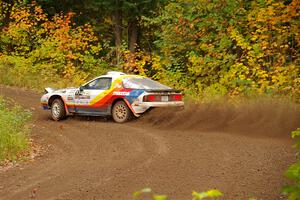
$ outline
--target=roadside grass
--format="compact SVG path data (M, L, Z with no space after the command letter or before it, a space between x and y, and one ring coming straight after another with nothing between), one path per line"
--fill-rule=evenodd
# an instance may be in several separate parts
M63 75L58 73L56 69L52 68L46 64L35 65L28 59L23 58L19 56L2 56L2 58L0 53L0 84L30 89L38 92L42 91L47 87L59 88L72 87L80 86L88 80L95 77L106 73L107 71L116 70L115 68L96 68L92 71L88 73L87 72L79 71L68 73L67 72Z
M43 89L47 87L62 88L70 86L74 86L79 85L79 81L73 78L71 80L69 79L64 79L60 77L50 70L49 69L47 73L40 70L36 72L32 72L27 70L23 67L17 67L13 66L13 67L7 69L5 66L0 63L0 84L2 84L10 86L16 86L18 87L30 89L36 91L43 91Z
M80 71L69 74L65 74L65 76L59 75L55 69L48 66L47 64L35 65L28 59L18 56L0 56L0 84L30 89L39 92L43 91L47 87L59 88L74 87L78 87L87 81L100 75L104 74L108 71L115 70L119 70L116 68L97 68L90 72L80 72ZM249 89L246 93L235 96L228 95L224 88L222 90L217 88L210 88L201 93L197 92L194 88L188 88L181 90L184 94L184 102L189 102L187 101L203 103L218 103L227 102L236 103L244 101L252 100L256 101L262 99L275 99L293 102L300 103L300 98L296 98L292 95L287 95L272 93L257 93L256 91Z
M7 101L5 101L0 95L0 163L5 160L17 160L22 152L28 149L29 145L29 138L30 126L28 126L28 122L30 121L31 117L31 113L28 111L26 111L19 106L14 105L12 106L8 105Z

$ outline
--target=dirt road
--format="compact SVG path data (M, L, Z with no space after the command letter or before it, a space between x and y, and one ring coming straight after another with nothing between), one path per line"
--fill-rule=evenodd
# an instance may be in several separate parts
M40 95L28 91L0 86L0 94L13 99L24 107L34 110L34 125L32 137L47 150L44 154L33 162L24 163L19 166L0 173L0 199L6 200L11 199L19 200L24 199L80 199L123 200L132 199L133 192L144 187L151 187L154 191L168 195L170 200L182 200L191 199L191 190L202 191L213 188L221 190L224 194L224 199L247 199L252 196L258 199L281 199L280 194L281 187L286 181L282 175L286 168L294 159L294 153L291 147L292 142L288 135L290 131L300 126L300 119L299 110L286 106L264 104L250 105L236 109L213 105L197 108L190 106L183 112L174 114L167 112L156 111L141 119L125 124L118 124L98 118L71 117L61 122L51 121L49 112L40 110L39 105Z

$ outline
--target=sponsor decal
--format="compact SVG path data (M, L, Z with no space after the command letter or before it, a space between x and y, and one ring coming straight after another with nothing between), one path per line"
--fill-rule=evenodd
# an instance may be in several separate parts
M77 95L76 94L75 99L90 99L90 96L88 95Z
M69 96L68 95L67 100L73 100L73 97Z
M130 92L113 92L113 95L126 96L130 94Z

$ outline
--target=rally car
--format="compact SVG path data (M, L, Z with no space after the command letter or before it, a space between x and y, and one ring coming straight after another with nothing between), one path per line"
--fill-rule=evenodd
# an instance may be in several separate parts
M127 121L133 117L133 116L138 117L151 108L160 107L183 107L182 94L178 91L148 78L136 75L130 75L120 72L111 71L104 75L97 77L81 86L78 88L71 88L61 89L45 88L45 93L41 98L41 104L43 109L47 110L51 110L51 115L54 121L58 121L63 119L70 115L79 114L77 115L100 116L111 116L117 122L122 123Z

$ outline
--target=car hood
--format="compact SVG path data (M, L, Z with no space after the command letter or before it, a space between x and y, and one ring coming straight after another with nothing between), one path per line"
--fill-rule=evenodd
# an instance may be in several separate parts
M56 89L52 88L45 88L45 93L50 93L55 94L53 93L58 94L68 94L76 92L78 89L78 88L73 87L71 88Z

